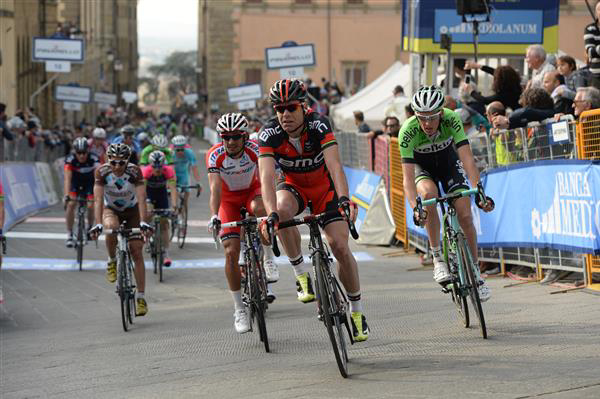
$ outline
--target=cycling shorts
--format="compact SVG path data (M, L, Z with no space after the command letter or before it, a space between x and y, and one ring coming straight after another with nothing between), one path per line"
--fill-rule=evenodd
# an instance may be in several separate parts
M122 211L117 211L111 208L105 207L103 213L102 219L104 227L111 225L118 226L126 220L126 228L140 228L140 218L138 206L137 205L126 209ZM138 233L130 235L128 240L142 240L141 234Z
M78 195L86 197L88 199L93 199L93 188L94 186L92 181L92 184L81 185L77 185L71 184L69 194L72 198L76 198L77 196Z
M77 199L78 195L79 196L85 197L88 200L92 200L94 199L93 192L90 193L82 192L79 193L75 191L70 191L69 194L69 198L73 200Z
M453 152L454 156L445 157L447 163L443 164L438 164L437 167L428 167L425 165L415 164L415 184L424 179L428 179L433 180L436 185L441 182L444 193L448 194L463 189L467 190L470 188L466 173L461 162L455 152Z
M309 200L312 204L311 213L316 214L339 209L338 199L333 182L330 177L325 184L316 185L311 187L303 187L296 184L288 179L278 184L277 190L285 190L291 192L297 200L298 206L296 215L301 213L308 205ZM323 223L323 227L333 222L343 220L341 214L338 216L330 216L324 219Z
M254 199L261 196L261 188L255 185L245 190L233 191L227 192L227 194L221 196L221 202L218 214L219 219L222 223L226 223L241 220L241 215L240 211L243 206L250 212L252 211L251 203ZM220 236L222 241L232 238L240 238L240 227L234 227L232 228L222 228Z
M147 196L148 202L152 205L154 209L169 209L169 197L168 190L164 188L160 189L155 189L147 188Z

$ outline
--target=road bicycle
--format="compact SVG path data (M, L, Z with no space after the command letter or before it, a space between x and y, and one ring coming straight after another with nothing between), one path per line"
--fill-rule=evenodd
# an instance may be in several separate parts
M268 337L265 318L265 314L268 307L267 292L267 281L263 261L263 247L260 239L259 226L262 221L266 219L265 217L257 218L248 214L245 208L241 208L241 214L242 220L222 224L221 228L241 227L243 231L243 239L246 243L246 248L244 252L244 256L245 262L240 267L242 275L242 300L249 313L250 327L250 331L253 331L253 325L256 320L259 333L259 337L264 346L266 352L270 352L269 342ZM218 229L213 229L213 238L217 247L219 246L219 233ZM274 237L274 231L271 227L269 236Z
M183 248L187 232L188 214L188 209L186 204L185 206L184 195L184 189L196 189L196 198L200 197L201 189L199 184L194 185L177 185L178 197L178 210L172 219L170 240L172 240L176 235L179 248Z
M141 234L141 228L126 228L126 222L123 222L118 229L105 229L103 234L117 234L117 285L116 292L120 298L121 318L124 331L128 331L133 322L135 315L135 291L134 268L127 242L129 237L134 234Z
M479 321L482 338L487 339L487 331L483 309L479 295L479 288L480 282L478 266L474 262L465 236L459 224L454 202L458 198L476 195L481 198L486 198L481 183L477 188L449 194L436 198L425 200L417 199L417 211L426 217L426 212L422 207L432 205L439 204L441 208L443 217L443 225L442 237L443 255L452 277L442 290L445 293L449 293L465 328L470 326L469 308L467 300L468 297Z
M353 336L348 315L349 303L346 295L338 279L332 269L333 261L328 248L323 242L320 231L323 226L323 221L332 216L340 216L340 211L328 211L323 213L315 215L296 216L288 221L279 222L278 230L289 227L305 224L309 227L310 236L309 245L310 256L312 260L313 270L316 282L315 291L318 307L318 318L325 324L333 349L335 357L340 373L345 379L348 375L348 358L346 337L343 331L347 332L349 343L354 344ZM349 215L345 215L351 235L355 240L359 237L354 225L349 219ZM279 252L275 238L273 238L273 251L277 257Z
M154 274L159 274L159 282L163 282L163 266L165 255L165 251L163 247L161 230L162 230L160 221L165 218L170 219L172 214L172 210L167 208L163 209L156 208L152 210L152 219L151 223L154 233L150 241L150 252L153 264Z
M76 199L68 198L67 197L66 201L73 201L77 202L76 219L77 230L76 235L75 246L77 263L80 271L82 271L83 255L83 251L84 247L87 243L88 238L87 233L85 226L86 215L88 211L88 204L94 202L93 200L89 200L82 196L78 195Z

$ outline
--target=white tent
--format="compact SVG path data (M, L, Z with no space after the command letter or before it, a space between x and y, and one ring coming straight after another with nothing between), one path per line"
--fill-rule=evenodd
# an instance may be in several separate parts
M381 123L385 116L393 114L403 121L404 115L404 105L410 102L409 98L405 97L401 97L393 98L392 90L397 84L408 88L410 81L410 66L397 61L375 80L350 98L332 107L330 112L330 116L335 124L335 128L345 131L356 131L357 127L355 126L353 112L358 110L363 112L366 121L373 130L381 129Z

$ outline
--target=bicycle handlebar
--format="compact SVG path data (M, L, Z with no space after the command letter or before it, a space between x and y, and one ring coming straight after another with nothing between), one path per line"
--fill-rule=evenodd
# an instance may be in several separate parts
M316 215L312 214L303 216L296 216L289 220L279 223L278 229L280 229L305 224L309 224L315 222L319 223L323 218L330 217L339 216L342 214L337 210L331 210ZM345 218L349 228L351 234L354 239L358 239L359 235L357 231L353 222L349 218Z
M120 227L117 229L103 229L103 234L120 234L127 235L140 233L143 231L139 228L126 228Z
M183 190L184 189L196 189L196 197L199 197L201 192L201 188L200 184L197 184L193 185L176 185L177 191L181 193Z

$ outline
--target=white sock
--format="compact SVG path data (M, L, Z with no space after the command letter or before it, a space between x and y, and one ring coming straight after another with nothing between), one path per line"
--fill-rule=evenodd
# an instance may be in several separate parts
M238 264L243 264L245 263L245 259L244 254L247 246L246 245L245 241L241 241L240 244L240 251Z
M361 290L357 292L353 293L348 292L347 294L348 300L349 298L351 312L362 312L361 294Z
M431 247L431 251L432 251L433 258L440 260L442 259L441 247L439 246L435 247Z
M145 296L144 292L137 292L137 298L140 299L144 299L145 297Z
M302 253L295 258L289 258L289 260L294 270L294 275L298 276L310 271L310 265L306 264L303 260L303 258Z
M241 291L239 290L235 291L230 291L231 294L234 301L234 306L235 310L242 310L244 309L244 305L242 301L241 295Z
M116 257L110 257L109 255L108 261L111 262L116 262Z
M273 260L274 256L272 249L270 245L263 245L264 256L263 257L264 260Z

